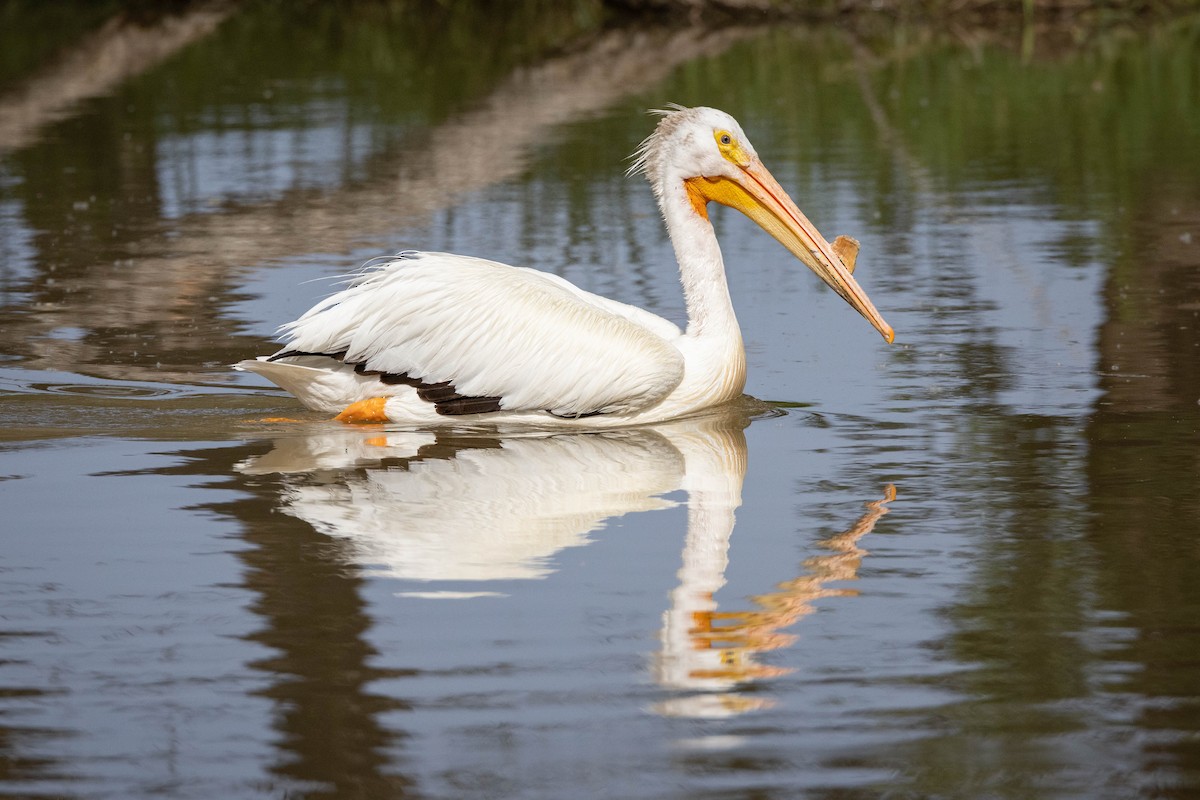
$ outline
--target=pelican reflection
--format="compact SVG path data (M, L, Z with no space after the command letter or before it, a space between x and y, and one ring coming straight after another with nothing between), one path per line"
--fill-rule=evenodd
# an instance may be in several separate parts
M669 438L659 429L634 429L584 434L493 436L420 432L380 433L339 426L343 429L283 439L268 453L238 465L245 474L284 473L281 483L281 509L348 545L347 559L373 574L415 581L492 581L542 578L553 571L552 557L561 550L586 544L590 535L609 519L633 512L669 508L676 503L661 496L680 488L691 467L682 444L691 440L682 432ZM703 442L741 433L748 416L716 416L693 434Z
M388 430L325 425L307 434L276 439L272 451L239 463L242 473L278 475L281 509L345 545L340 557L371 574L421 582L480 582L486 591L437 590L406 593L426 597L461 597L490 593L486 582L543 578L554 571L554 556L565 548L581 546L610 519L635 512L669 508L678 504L665 496L681 490L687 493L688 524L677 588L671 592L653 668L654 679L673 695L653 709L663 714L694 716L728 715L763 707L767 701L742 694L738 687L785 672L756 662L756 654L790 644L794 638L781 631L811 611L815 598L848 592L825 586L829 581L854 579L864 553L856 544L886 512L892 489L849 529L821 543L830 552L806 560L800 575L753 599L753 610L718 611L713 595L724 584L730 543L747 464L746 425L766 408L748 401L668 423L613 431L510 434Z
M895 499L895 488L888 484L882 499L865 504L868 510L848 529L821 541L818 546L831 552L805 559L801 575L777 585L775 591L751 597L754 609L719 611L713 594L723 585L733 519L711 513L704 502L689 501L689 523L678 587L673 591L661 634L662 647L654 668L658 684L681 692L654 708L665 715L695 717L730 716L770 706L771 700L735 692L737 686L785 674L791 670L760 664L755 655L792 644L797 637L781 632L812 612L814 599L855 594L854 590L826 586L828 582L854 580L866 551L858 548L858 540L873 529L878 519L888 512L887 503Z

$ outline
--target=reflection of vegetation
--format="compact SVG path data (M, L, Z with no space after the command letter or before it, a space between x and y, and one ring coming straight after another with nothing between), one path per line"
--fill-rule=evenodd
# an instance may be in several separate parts
M120 9L122 4L117 1L64 3L33 0L3 0L0 4L0 91L13 80L34 70L62 48L72 43L82 35L98 27Z
M502 11L487 3L396 0L350 4L262 2L250 4L230 22L232 30L221 37L219 58L212 49L202 48L193 65L205 79L187 81L179 88L238 87L242 77L272 71L293 81L335 73L352 81L364 78L381 89L375 98L386 109L403 105L404 89L428 82L432 71L445 72L448 64L455 73L446 85L460 85L467 94L480 90L480 82L500 79L515 65L539 56L601 23L603 18L598 0L547 1L541 0L504 4ZM149 24L163 14L186 9L190 3L118 0L44 3L19 0L0 0L0 86L39 68L85 34L118 17ZM330 62L296 58L295 54L332 51L338 55ZM380 76L394 76L395 81L380 82Z
M242 13L231 19L220 37L182 57L170 76L148 76L145 89L173 104L167 110L183 130L212 129L212 118L194 116L195 108L232 109L248 104L279 115L280 126L299 124L314 94L326 93L351 103L354 123L413 121L435 123L484 93L518 67L543 56L599 24L586 3L518 3L499 14L487 4L404 3L276 4L269 9ZM162 95L161 79L170 77L173 93Z
M1046 17L1076 21L1085 20L1096 22L1155 13L1160 14L1195 7L1194 0L1108 0L1104 3L1082 0L608 0L609 4L633 10L666 13L708 13L715 16L743 16L749 13L811 19L845 19L849 17L881 18L889 22L899 19L990 23L1000 20L1015 19L1031 22Z

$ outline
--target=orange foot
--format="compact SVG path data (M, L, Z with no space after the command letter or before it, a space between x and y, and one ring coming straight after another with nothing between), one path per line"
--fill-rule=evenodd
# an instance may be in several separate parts
M333 419L349 423L380 423L389 421L385 413L386 397L374 397L352 403Z

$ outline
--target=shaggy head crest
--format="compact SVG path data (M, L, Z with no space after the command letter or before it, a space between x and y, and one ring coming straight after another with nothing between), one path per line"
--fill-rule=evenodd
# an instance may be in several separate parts
M661 117L654 131L642 141L633 155L633 162L627 171L628 177L643 173L652 185L656 186L658 181L657 167L661 157L662 148L676 130L687 120L696 116L696 110L677 104L671 103L664 109L651 109L647 113Z

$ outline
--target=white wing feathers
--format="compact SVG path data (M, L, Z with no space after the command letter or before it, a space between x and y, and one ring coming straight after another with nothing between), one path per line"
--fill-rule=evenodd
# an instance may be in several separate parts
M345 353L344 360L370 370L400 374L429 383L449 382L464 397L499 397L504 410L548 410L565 417L596 412L630 413L658 402L677 386L683 377L683 356L670 340L681 335L677 326L646 311L587 293L556 276L479 259L440 253L409 254L366 272L341 291L318 304L299 319L283 327L288 349L313 353Z

